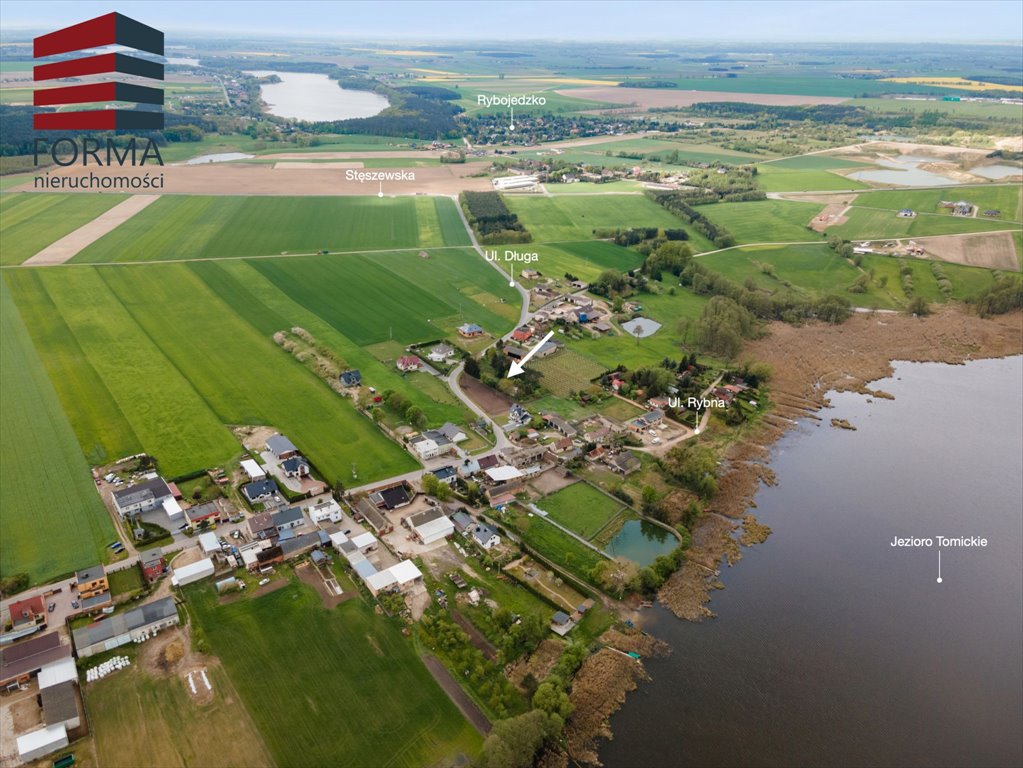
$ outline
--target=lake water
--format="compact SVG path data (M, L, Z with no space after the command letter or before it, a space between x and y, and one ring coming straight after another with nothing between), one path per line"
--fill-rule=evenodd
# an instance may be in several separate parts
M888 170L877 169L858 171L847 174L848 178L864 181L902 186L929 186L952 185L962 183L954 179L937 173L919 169L920 164L945 162L942 158L914 155L903 155L896 158L878 158L875 162Z
M747 550L735 569L721 568L726 590L714 592L711 607L719 617L700 624L686 623L657 608L648 630L675 648L670 658L645 662L654 681L642 684L611 722L615 738L601 749L600 758L609 768L697 766L867 766L890 765L1019 766L1023 760L1023 523L1023 478L1023 357L955 365L897 363L894 378L875 384L897 398L870 402L860 394L832 394L833 409L823 411L824 423L805 422L777 444L772 465L780 484L758 492L756 516L775 530L766 543ZM942 549L942 584L937 584L937 549L901 549L890 546L893 536L929 536L982 535L990 541L985 549ZM828 423L832 417L847 418L859 431L834 430Z
M661 555L669 554L679 545L679 541L673 534L658 526L643 520L630 520L625 522L622 528L605 549L611 556L621 556L633 561L642 566L648 565Z
M971 174L990 179L997 180L1016 176L1023 175L1023 167L1004 164L997 164L993 165L975 167L969 171Z
M223 153L215 153L198 156L187 161L186 165L193 165L209 163L229 162L235 160L252 159L255 155L239 152L227 152Z
M266 71L252 71L247 73L257 77L278 76L282 82L261 85L261 96L271 114L281 117L311 121L326 121L370 117L378 114L389 106L388 100L379 94L369 91L343 89L333 80L322 74Z

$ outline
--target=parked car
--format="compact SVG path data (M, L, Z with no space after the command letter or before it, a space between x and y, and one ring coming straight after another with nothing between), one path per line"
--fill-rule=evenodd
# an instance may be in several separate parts
M262 578L258 583L259 586L263 586L269 583L271 579L267 578Z
M72 608L77 610L78 608L79 610L79 602L74 600L71 604Z
M54 602L50 602L48 606L48 612L52 613L55 609L56 607L56 603Z

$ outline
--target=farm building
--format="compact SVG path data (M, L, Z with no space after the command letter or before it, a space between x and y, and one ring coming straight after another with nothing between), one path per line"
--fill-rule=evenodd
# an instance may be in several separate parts
M374 502L369 499L362 499L355 503L355 511L359 517L374 529L379 535L383 535L393 530L393 526L384 514L382 514ZM380 494L374 494L375 497Z
M216 582L215 583L215 588L219 594L232 591L238 589L240 584L236 577L232 576Z
M622 451L614 456L609 463L613 471L623 474L629 474L639 469L641 466L640 460L630 451Z
M423 362L416 355L407 355L397 358L396 365L399 371L406 372L417 371Z
M347 388L352 388L361 386L361 372L357 369L340 372L339 380L342 385Z
M301 509L298 507L289 507L276 512L271 515L274 525L278 532L297 527L304 523L305 519Z
M328 498L316 504L310 505L307 510L313 523L318 523L326 521L337 523L343 519L341 506L333 499Z
M422 572L409 560L405 560L383 571L379 571L363 576L363 580L374 596L385 590L394 591L403 591L418 582L422 582ZM367 562L370 568L374 567Z
M167 514L171 521L175 521L182 516L183 510L177 498L167 498L162 503L162 507L165 513Z
M19 756L23 763L28 763L34 761L44 756L67 746L69 742L66 727L62 725L47 726L18 737L16 742Z
M197 562L177 568L173 569L171 579L171 584L178 587L186 585L209 577L213 575L215 570L212 559L207 558Z
M364 553L378 544L378 540L371 533L363 532L351 539L352 543L358 551Z
M464 338L476 338L484 335L484 331L482 327L474 323L466 323L459 327L457 330L460 336Z
M73 658L69 656L44 666L39 670L38 677L38 685L40 689L51 687L67 681L76 681L78 676L77 667Z
M578 429L557 414L551 413L543 413L542 418L547 425L560 433L565 437L572 438L578 435Z
M553 632L563 637L569 633L574 628L576 624L569 615L561 611L556 611L553 616L550 627Z
M515 467L506 465L501 465L485 470L484 474L491 483L503 483L523 477L523 473Z
M1001 216L1001 211L997 209L988 209L983 212L983 216L992 217L997 217Z
M146 583L153 583L165 574L167 569L167 565L161 548L158 547L140 552L139 559L139 566L142 572L143 577Z
M241 490L243 494L250 503L258 503L265 502L278 494L278 487L275 481L268 478L261 480L252 482L242 486Z
M453 523L441 509L434 507L408 516L404 521L405 525L410 529L417 540L426 545L441 541L454 533Z
M910 209L902 209L898 211L897 216L903 218L915 218L917 214L914 210Z
M115 507L122 518L139 513L147 512L162 506L165 500L174 498L172 491L162 478L157 477L115 492L112 496Z
M266 478L266 473L257 462L251 459L246 459L241 461L240 467L246 474L250 481L260 480Z
M221 551L221 547L217 537L213 532L206 532L199 535L198 540L199 546L203 553L203 554L208 555Z
M491 180L496 191L506 191L520 189L527 189L535 187L539 182L539 177L532 175L522 175L518 176L498 177Z
M78 728L81 724L81 715L78 708L75 682L68 680L40 690L43 715L43 723L48 726L62 725L66 728L71 729Z
M640 317L634 319L622 324L622 328L629 334L638 338L645 338L653 335L661 328L661 324L651 319Z
M309 463L304 457L296 456L285 460L281 464L281 469L286 477L298 478L307 477L311 474L311 469Z
M298 449L286 436L278 434L269 438L266 443L266 450L273 454L276 459L280 461L299 455Z
M72 637L78 658L83 658L115 648L137 640L166 628L177 625L180 621L175 601L170 597L164 597L123 613L116 614L106 619L72 631ZM212 562L202 561L209 564L212 573Z
M37 673L46 666L70 656L71 648L62 644L60 635L57 631L40 635L5 646L0 657L0 687L6 687L17 682L27 682L31 676Z
M500 537L494 529L483 523L479 523L476 527L472 534L472 539L481 547L486 550L490 550L500 544Z

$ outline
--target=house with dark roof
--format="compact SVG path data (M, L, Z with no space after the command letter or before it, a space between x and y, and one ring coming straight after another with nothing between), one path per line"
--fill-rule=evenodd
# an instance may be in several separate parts
M532 419L532 414L522 406L516 403L511 406L509 413L509 421L514 424L521 425L528 424Z
M161 478L157 477L114 492L112 498L116 509L122 518L132 515L150 511L162 505L165 500L174 499L173 493L166 482Z
M472 538L476 544L486 550L489 550L499 545L501 540L495 529L484 523L479 523L476 527L472 534Z
M56 685L42 689L39 695L42 706L43 722L46 726L56 726L63 725L70 730L81 726L81 718L77 702L77 695L74 682L68 680Z
M466 532L466 530L475 525L475 521L465 510L460 510L451 515L451 520L456 531L460 533Z
M403 483L384 489L372 494L370 498L378 508L382 508L391 510L403 507L411 503L414 494L410 495L408 490L404 483Z
M304 457L298 456L294 456L282 462L280 466L283 472L286 477L298 478L307 477L311 474L311 469L309 463Z
M462 442L468 439L466 433L460 428L450 422L446 422L435 431L439 433L454 443Z
M361 372L357 369L340 372L339 379L342 385L347 388L352 388L361 386Z
M271 479L267 478L266 479L255 481L242 486L241 490L246 499L251 503L262 503L272 498L278 494L279 490L275 481Z
M156 581L166 573L167 569L167 565L161 547L156 547L140 552L138 563L145 581L150 584Z
M289 438L283 435L278 434L269 438L266 443L266 450L273 454L279 462L298 455L299 451Z
M253 538L262 539L272 536L276 534L276 527L271 513L263 513L251 516L248 520L248 527Z
M449 465L432 471L431 473L441 482L447 483L449 485L454 485L457 479L457 472L455 468Z
M271 517L274 525L278 532L282 532L288 529L294 528L302 524L306 520L300 507L288 507L271 514Z
M641 467L641 461L630 451L622 451L609 460L609 464L614 471L623 474L629 474L637 470Z

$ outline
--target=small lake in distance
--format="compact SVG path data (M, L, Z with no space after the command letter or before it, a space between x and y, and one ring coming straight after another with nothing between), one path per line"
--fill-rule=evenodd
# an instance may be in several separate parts
M953 178L929 171L922 170L919 166L924 164L945 162L940 158L918 155L903 155L896 158L879 158L874 162L890 170L876 169L857 171L847 174L848 179L902 186L931 186L954 185L962 183Z
M246 73L258 77L277 76L282 82L261 85L261 96L271 114L281 117L309 121L328 121L370 117L377 115L389 106L389 101L383 96L372 91L350 90L341 88L336 80L332 80L323 74L259 70Z

